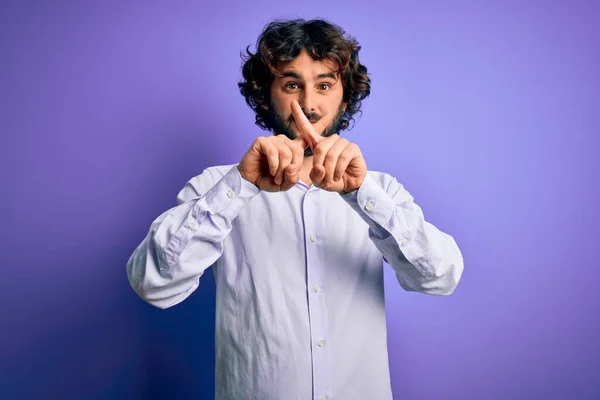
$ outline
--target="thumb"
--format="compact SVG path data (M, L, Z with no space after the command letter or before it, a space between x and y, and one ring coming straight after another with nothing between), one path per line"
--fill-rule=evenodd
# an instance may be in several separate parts
M296 165L291 164L286 168L285 173L289 176L293 176L297 174L300 168Z

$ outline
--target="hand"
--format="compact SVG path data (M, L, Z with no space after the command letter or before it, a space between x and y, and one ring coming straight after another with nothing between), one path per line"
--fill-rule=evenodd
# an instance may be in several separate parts
M303 139L292 140L283 135L277 135L268 137L260 137L256 139L237 167L242 177L256 185L259 189L270 192L286 191L292 187L299 181L304 155L304 150L306 146Z
M337 133L326 138L320 135L316 129L305 116L298 102L293 99L292 104L292 110L296 124L304 141L303 146L309 145L313 152L313 166L309 176L313 184L324 190L344 193L348 193L358 189L366 177L367 173L366 163L358 146L344 138L340 138Z

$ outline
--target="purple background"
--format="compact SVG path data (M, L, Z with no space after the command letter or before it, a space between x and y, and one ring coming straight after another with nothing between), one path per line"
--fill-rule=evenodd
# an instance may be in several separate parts
M1 313L0 346L0 399L167 399L212 398L214 379L214 279L209 274L186 302L164 312L139 300L127 282L124 265L155 217L175 204L175 197L186 181L210 165L238 162L253 139L265 133L253 125L253 115L238 92L241 50L254 42L264 24L274 17L326 17L341 25L364 45L360 56L372 75L372 92L354 129L344 136L360 145L370 168L394 174L414 196L428 220L454 236L463 253L466 265L462 283L451 297L433 297L403 292L386 265L390 360L393 388L396 399L600 399L600 304L598 179L600 35L598 2L402 1L393 6L380 1L260 1L248 2L97 2L2 1L0 8L0 219Z

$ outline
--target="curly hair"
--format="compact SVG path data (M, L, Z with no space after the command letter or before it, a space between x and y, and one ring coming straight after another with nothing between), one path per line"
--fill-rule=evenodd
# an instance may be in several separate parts
M360 113L361 103L370 93L370 79L365 66L359 62L359 52L361 47L355 39L347 35L340 27L322 19L308 20L296 19L286 21L276 20L266 25L256 43L256 53L250 52L249 45L246 49L246 54L242 54L243 63L242 70L243 79L238 86L247 103L256 114L256 125L265 130L271 129L267 110L262 106L270 104L270 86L274 79L274 71L285 64L292 61L305 49L314 60L331 60L337 63L343 86L343 102L348 104L341 118L340 130L349 129L350 122L354 122L355 113Z

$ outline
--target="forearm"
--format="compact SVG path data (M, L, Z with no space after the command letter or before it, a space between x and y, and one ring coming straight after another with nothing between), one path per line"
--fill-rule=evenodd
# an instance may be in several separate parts
M428 294L441 295L451 294L460 280L463 269L463 261L461 253L453 238L426 221L419 206L415 204L412 197L395 179L384 189L368 175L359 190L342 196L369 226L369 236L373 242L396 273L400 284L405 290L416 291Z
M180 199L181 204L164 213L153 222L147 235L128 260L127 271L130 284L137 294L150 304L160 308L166 308L177 304L185 299L197 288L200 278L206 269L213 265L223 252L223 242L232 229L232 222L244 206L259 191L242 183L237 170L232 170L206 192L195 197Z

